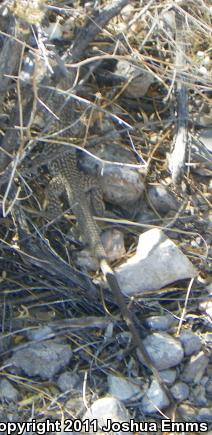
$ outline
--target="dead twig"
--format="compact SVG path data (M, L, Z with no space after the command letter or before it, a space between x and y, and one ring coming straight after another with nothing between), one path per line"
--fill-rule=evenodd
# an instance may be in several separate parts
M176 88L177 110L177 128L174 146L169 159L169 168L171 172L172 176L172 180L174 184L179 183L184 173L185 167L185 162L187 145L188 137L188 129L187 125L188 119L188 92L187 87L185 83L183 73L186 67L186 55L185 57L187 46L186 48L187 41L186 34L186 26L185 21L183 16L179 14L176 14L176 82L177 80Z

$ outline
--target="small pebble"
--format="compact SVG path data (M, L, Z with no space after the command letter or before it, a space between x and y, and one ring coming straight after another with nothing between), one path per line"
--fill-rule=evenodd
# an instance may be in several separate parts
M117 376L113 375L109 374L111 375L108 375L108 381L109 391L111 395L121 400L131 400L131 401L139 399L143 394L141 389L140 386L130 380Z
M169 405L169 399L161 388L157 381L154 379L151 384L150 387L147 392L144 396L141 402L141 404L143 412L149 414L157 412L159 408L161 410L165 408Z
M200 337L196 334L189 330L184 330L186 331L183 331L179 338L183 346L185 355L188 356L189 356L197 352L201 349L201 341Z
M10 382L6 379L2 379L0 382L0 401L4 402L15 402L17 401L19 397L19 393L17 389L13 386L11 382Z
M203 408L201 408L198 413L197 417L197 421L202 421L210 423L212 423L212 407L209 408L205 407ZM211 435L211 431L210 434L208 431L208 435Z
M150 206L152 204L157 211L162 215L166 214L171 210L177 211L180 206L180 205L177 199L169 192L167 188L161 185L157 185L159 186L151 186L148 190L148 197L150 202Z
M183 382L179 382L181 381L177 382L171 387L171 392L174 398L179 401L183 401L187 399L189 395L189 389L187 385Z
M203 352L199 352L198 354L191 357L189 362L186 364L183 372L181 377L183 381L188 382L199 383L199 382L203 376L207 367L209 363L209 359L208 358Z
M77 373L67 372L63 372L59 377L57 381L57 384L61 391L63 392L72 390L78 386L80 382L80 378L78 374Z
M43 326L45 327L39 327L41 328L34 329L27 331L27 335L29 340L37 341L44 340L42 339L48 338L48 336L53 334L53 330L48 326Z
M212 380L210 380L206 383L205 387L206 391L207 394L211 396L212 399Z
M150 328L154 330L160 330L165 331L167 330L174 324L175 320L173 316L169 315L163 315L159 316L152 316L148 318L145 320L145 324Z
M203 385L197 385L196 387L192 389L192 403L197 406L206 406L208 405L208 401L205 394L206 393L205 388Z
M176 378L176 370L174 369L168 369L160 371L160 374L161 378L165 384L170 385L171 385L175 382Z

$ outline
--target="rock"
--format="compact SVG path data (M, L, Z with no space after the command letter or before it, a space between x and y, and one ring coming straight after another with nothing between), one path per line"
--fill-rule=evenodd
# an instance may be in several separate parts
M84 415L83 420L90 419L88 420L98 419L99 429L98 433L102 433L100 428L107 425L107 420L111 419L110 420L114 422L128 422L130 418L129 414L127 410L120 400L116 398L112 397L106 397L96 400ZM126 433L130 434L132 432L124 432L120 431L122 432L117 432L117 434L122 434ZM90 430L90 434L94 432ZM110 431L109 433L114 434Z
M211 332L207 332L209 333L206 333L204 339L205 337L205 342L206 346L209 346L207 347L212 348L212 334Z
M59 343L52 340L48 340L43 342L38 343L34 343L26 348L19 350L15 351L13 355L9 360L9 364L13 366L9 369L14 373L22 374L22 370L28 377L38 376L45 381L50 379L63 368L67 366L72 356L72 351L69 345Z
M212 318L212 300L208 300L200 302L199 307L200 311L205 313L206 314L210 317L211 320Z
M206 286L206 289L210 296L211 295L212 297L212 283L210 283L210 284Z
M123 256L126 252L124 244L124 238L123 233L115 229L111 230L104 231L101 235L101 239L109 261L111 262L118 259Z
M11 402L9 401L15 402L17 401L19 397L19 393L17 389L13 387L13 385L6 379L2 379L0 382L0 403L2 400L2 402L6 401L7 402Z
M202 421L210 423L212 423L212 407L208 408L205 407L205 408L200 409L197 415L197 421L203 422Z
M145 324L150 328L154 330L160 330L165 331L169 329L176 321L174 317L168 314L166 315L156 316L152 316L148 318L145 320Z
M163 216L172 210L176 211L179 209L180 205L179 201L175 198L173 194L171 194L165 186L159 185L155 185L157 186L151 186L147 191L148 197L149 203L150 201L150 206L153 205L156 210Z
M209 363L209 359L208 358L203 352L199 352L198 354L191 357L189 362L186 364L183 372L181 378L186 382L191 382L198 383L201 379Z
M29 340L38 341L42 340L45 338L49 339L48 338L48 336L53 334L53 329L48 326L43 326L45 327L40 327L36 329L34 329L27 331L27 336Z
M44 33L45 31L48 36L48 39L51 40L62 40L63 32L63 26L58 22L52 22L54 23L49 23L47 27L43 27Z
M194 402L194 405L199 406L207 405L208 403L208 401L205 394L206 394L205 387L202 385L197 385L196 387L192 389L192 393L191 398L193 404Z
M156 380L153 380L147 392L144 396L141 402L141 404L143 412L149 414L154 413L165 408L169 405L169 400L168 398Z
M179 364L180 364L183 358L184 354L180 341L177 339L164 332L159 332L161 333L156 332L151 335L147 336L143 341L144 346L150 357L153 363L158 370L164 370L169 368L174 367ZM137 354L142 363L145 364L141 355L139 349L137 349Z
M139 385L132 381L121 377L109 374L108 377L108 381L109 391L112 396L118 398L116 399L125 400L138 400L143 394L141 389Z
M174 398L178 401L183 401L187 399L189 395L189 390L188 386L184 382L178 381L171 387L171 392Z
M157 290L173 282L184 279L195 277L197 273L196 270L190 261L170 239L164 235L162 231L158 229L153 229L144 233L140 236L136 254L120 266L116 268L117 277L124 294L129 295L136 295L146 291Z
M84 172L97 179L103 193L103 197L106 202L128 209L140 199L144 191L145 187L142 173L140 168L136 170L138 163L133 153L122 146L112 143L108 143L99 147L89 147L89 151L102 160L97 160L84 153L80 153L79 160L80 166ZM122 166L116 164L117 162L127 164ZM143 174L145 174L146 168L144 164ZM132 163L133 167L127 166L127 165ZM104 160L111 163L103 163Z
M77 373L67 372L69 371L62 373L59 377L57 381L57 384L59 388L62 392L73 390L75 388L77 388L80 382L80 378L78 374Z
M168 369L160 371L160 374L161 378L165 384L170 385L171 385L175 382L176 376L176 370L172 369Z
M166 10L161 11L161 13L159 19L160 24L164 31L169 37L173 38L174 36L174 29L176 28L176 24L174 11L164 9Z
M140 98L146 94L150 86L154 81L154 76L147 70L139 68L133 65L125 60L118 60L116 67L115 74L126 83L129 82L125 90L123 91L124 95L134 98Z
M103 194L105 201L118 206L123 207L128 207L132 204L139 200L142 195L144 191L144 183L142 178L138 171L137 172L134 168L108 165L104 169L104 173L101 185L102 185Z
M209 377L205 375L205 376L202 377L200 383L201 385L205 387L209 379Z
M211 396L212 399L212 380L208 380L205 386L206 392L209 396Z
M77 250L75 261L76 265L83 270L90 271L96 271L99 267L99 263L97 259L91 256L91 254L89 250L85 248L85 249L78 251Z
M201 342L200 337L196 334L189 330L186 330L182 332L179 338L183 346L185 355L188 356L189 356L197 352L201 349Z

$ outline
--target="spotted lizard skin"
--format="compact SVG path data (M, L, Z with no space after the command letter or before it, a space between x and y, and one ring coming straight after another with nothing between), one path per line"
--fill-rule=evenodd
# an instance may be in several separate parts
M77 165L77 158L74 150L71 151L64 146L60 146L58 157L53 159L48 165L50 173L53 177L47 189L46 193L48 206L47 211L48 216L52 218L56 218L61 214L60 195L65 191L68 199L69 205L76 217L80 232L84 241L88 246L95 257L99 259L106 258L106 255L100 238L99 229L93 217L93 212L98 215L104 213L104 208L100 190L92 185L90 177L86 177L84 173L80 171ZM88 202L89 193L89 189L93 191ZM48 151L52 151L48 145ZM54 144L51 149L54 150Z

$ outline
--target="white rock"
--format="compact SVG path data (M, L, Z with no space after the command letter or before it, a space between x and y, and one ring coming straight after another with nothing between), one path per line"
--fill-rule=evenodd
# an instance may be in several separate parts
M207 77L208 72L206 68L204 66L200 66L199 69L199 73L202 75L206 75Z
M164 235L162 231L158 229L153 229L146 232L140 236L136 254L118 268L116 268L117 277L124 294L131 295L139 294L145 291L157 290L173 282L184 279L194 277L197 275L197 271L190 261L170 239Z
M146 337L143 341L144 346L150 357L153 363L158 370L162 370L170 368L180 364L183 358L184 354L180 341L175 338L164 332L156 332ZM138 348L137 350L137 354L142 363L144 363L142 356Z
M92 405L84 415L83 420L90 419L88 420L98 419L99 430L101 434L101 427L106 426L109 419L114 422L128 422L130 418L129 414L127 410L120 400L111 396L112 397L105 397L95 401ZM118 434L131 433L129 432L116 432ZM94 433L90 429L90 433Z
M109 374L108 377L108 381L109 391L111 395L121 400L131 400L131 401L139 399L143 394L139 385L132 381L124 378Z
M156 380L153 380L149 389L143 398L141 404L143 412L149 414L154 413L165 408L169 405L169 400L168 398Z

